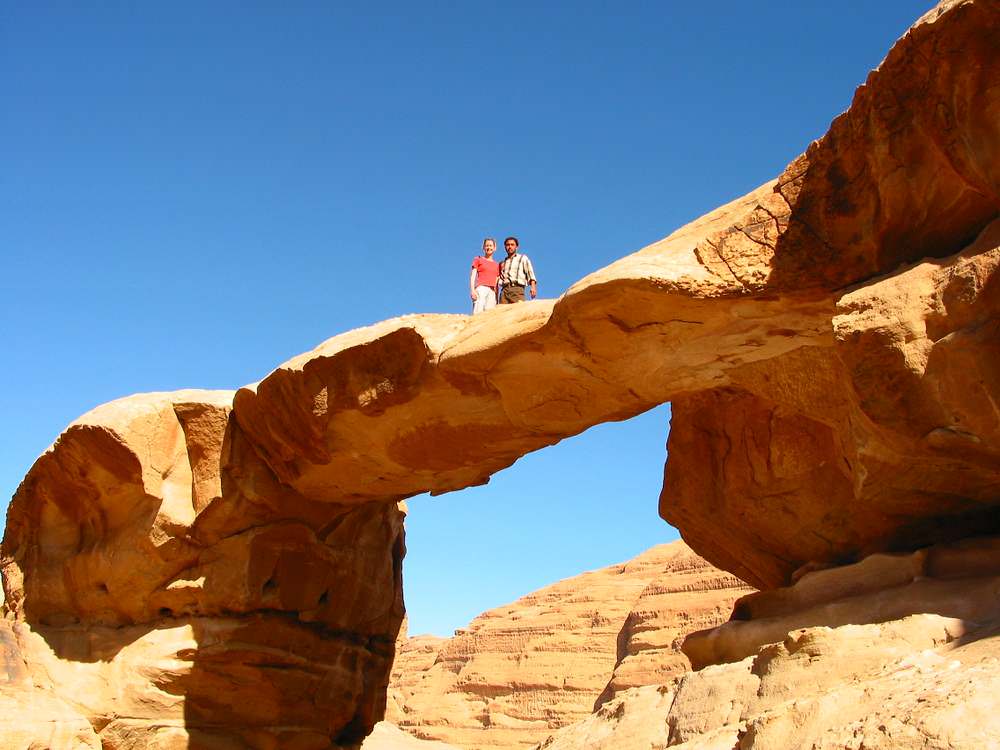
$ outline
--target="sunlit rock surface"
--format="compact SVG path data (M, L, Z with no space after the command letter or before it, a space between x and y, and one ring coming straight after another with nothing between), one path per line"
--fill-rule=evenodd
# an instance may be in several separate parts
M390 723L384 721L376 724L372 732L363 742L360 750L462 750L460 748L437 741L420 739L404 732Z
M539 590L512 603L483 613L449 639L418 635L401 643L389 689L388 720L416 736L446 741L470 750L530 747L557 728L588 716L596 705L628 686L664 681L691 668L680 648L682 637L693 630L725 622L736 599L751 590L741 581L716 569L692 553L682 541L655 547L627 562L570 578Z
M737 604L731 622L687 637L684 648L698 669L663 684L623 691L588 718L557 732L538 746L545 749L644 750L674 746L683 750L801 748L950 748L968 750L1000 747L1000 715L996 710L996 691L1000 684L1000 538L980 538L933 547L912 555L876 555L851 565L808 573L792 587L748 595Z
M994 699L1000 682L998 630L955 639L951 621L934 615L921 615L882 625L811 628L793 633L785 641L746 660L689 674L667 685L635 688L620 694L588 719L568 727L538 745L540 750L657 750L668 747L683 750L759 750L777 748L911 750L940 747L967 750L996 748L1000 730Z
M560 300L503 307L483 316L410 316L343 334L290 361L235 397L236 420L276 476L306 498L360 502L397 499L427 490L441 492L481 483L517 458L604 421L624 419L670 399L676 406L661 512L703 557L761 588L784 585L801 564L851 561L873 551L910 549L996 521L998 427L996 228L990 226L1000 214L1000 76L1000 8L990 1L945 2L911 29L858 91L850 109L776 180L576 283Z
M933 546L908 555L873 555L856 564L836 567L806 573L794 586L747 595L736 603L731 621L723 625L688 635L682 648L696 669L713 664L736 661L757 653L766 644L780 642L790 631L818 625L833 627L850 624L873 623L902 619L910 615L932 612L964 624L966 630L981 628L1000 618L1000 537L982 537Z
M660 510L699 555L761 589L781 588L819 568L1000 531L1000 390L997 269L1000 233L1000 6L992 0L946 0L915 24L858 91L850 108L777 179L578 282L561 298L496 309L480 316L415 315L337 336L236 393L182 392L131 397L99 408L75 422L33 466L11 503L0 558L6 601L8 678L1 698L16 711L22 746L131 748L184 746L329 748L355 746L381 717L401 617L402 498L478 485L525 454L605 421L623 420L670 399L675 407ZM897 698L878 692L906 668L887 662L870 692L880 703L857 697L859 738L877 747L869 716L903 747L910 727L947 747L948 707L925 697L891 715L878 712ZM929 678L977 707L992 693L987 640L944 642L927 647L961 669ZM976 714L953 744L966 747L991 720ZM627 657L604 698L635 683ZM818 696L809 715L787 720L800 729L832 706ZM747 723L744 745L777 729ZM35 722L41 700L59 720L47 726ZM687 719L678 716L671 737L687 736ZM879 639L894 625L864 626ZM489 694L492 676L470 681ZM813 734L832 747L843 737ZM896 735L893 716L909 717Z
M394 642L403 613L401 600L402 514L394 504L314 503L281 486L256 456L231 418L231 392L182 391L138 396L105 405L77 420L34 465L11 503L3 546L2 565L10 630L6 642L18 652L36 696L59 696L89 721L90 739L68 718L58 724L106 748L199 746L216 742L305 747L347 746L362 738L382 714ZM36 739L63 748L63 741Z
M675 399L661 507L664 517L681 528L694 549L710 549L712 561L763 587L785 581L805 561L848 562L876 550L908 550L944 539L997 530L1000 475L1000 274L1000 221L991 223L970 246L957 255L908 266L849 291L838 300L831 347L808 347L733 371L729 386ZM725 535L725 546L713 542Z
M3 746L11 748L30 748L49 747L70 750L100 750L101 744L87 716L58 696L51 682L36 679L32 672L28 654L21 650L16 634L23 626L0 620L0 715L3 719Z

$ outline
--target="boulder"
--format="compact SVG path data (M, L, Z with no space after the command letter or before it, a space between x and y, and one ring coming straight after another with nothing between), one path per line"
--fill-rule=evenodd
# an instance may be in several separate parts
M288 743L303 747L351 746L365 736L382 714L394 642L403 613L401 596L402 512L393 504L313 503L281 485L257 457L231 418L232 392L184 391L131 397L101 407L77 420L33 466L11 503L0 562L14 641L33 675L76 708L103 747L186 747L186 743ZM54 739L53 747L76 747Z

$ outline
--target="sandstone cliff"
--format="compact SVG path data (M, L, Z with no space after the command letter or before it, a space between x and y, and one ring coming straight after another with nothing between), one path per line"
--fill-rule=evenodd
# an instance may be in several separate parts
M412 315L333 338L235 393L148 394L103 406L74 423L33 466L11 503L0 555L7 622L3 700L18 712L18 743L105 747L354 747L381 717L402 607L402 498L479 484L523 455L605 421L625 419L667 400L675 405L660 511L699 555L761 589L782 588L823 568L1000 530L1000 371L998 364L1000 285L1000 8L994 0L945 0L910 29L858 91L850 108L776 180L575 284L560 300L513 306L477 316ZM918 640L930 649L975 624L931 596L925 614L950 620ZM992 690L994 675L976 643L955 658L978 696ZM911 723L945 721L927 698L915 701ZM763 729L747 723L741 746L770 746ZM858 616L865 623L899 621L876 607ZM34 723L30 707L43 704L55 720ZM625 669L608 694L631 684ZM951 745L981 747L969 733ZM468 437L489 433L489 451ZM691 700L691 711L716 709Z
M876 750L932 748L994 749L1000 747L1000 719L995 708L1000 680L1000 538L980 538L903 556L877 555L850 566L807 574L793 587L750 595L737 607L732 623L689 637L684 649L701 668L662 685L626 690L587 719L565 728L538 745L539 750L658 750L669 747L681 750L749 749Z
M829 131L773 181L574 284L559 301L499 308L487 316L409 316L338 336L281 366L258 384L238 390L234 401L237 423L276 477L306 498L360 503L477 485L521 456L604 421L624 419L669 400L676 406L661 511L700 555L758 587L784 586L801 564L849 562L871 552L915 548L950 534L954 538L997 521L996 392L995 228L1000 203L998 15L996 2L949 0L918 22L891 50ZM713 454L735 439L752 440L727 463ZM727 424L739 419L738 435L722 435L711 414ZM472 431L489 436L489 449L467 438ZM899 277L908 264L921 280Z
M998 529L997 488L997 311L1000 300L996 275L1000 173L1000 104L996 88L984 82L1000 78L1000 9L995 3L948 0L926 15L899 41L826 134L793 163L744 218L698 245L719 273L740 283L778 291L786 278L798 279L803 287L828 290L832 306L824 346L810 346L732 368L718 387L676 396L660 512L702 556L762 588L788 583L795 568L807 562L845 563L879 550L909 550L941 539Z
M544 588L503 607L483 613L449 639L419 635L402 643L390 681L387 719L415 736L445 741L470 750L530 747L560 727L589 715L596 704L624 688L658 682L691 668L680 649L682 635L726 621L736 598L751 590L741 581L708 565L680 542L656 547L625 563L573 577Z
M34 465L12 501L3 546L2 565L10 630L5 642L15 684L31 688L18 703L46 729L32 741L72 735L104 748L214 746L328 746L332 740L347 746L361 740L381 714L401 611L402 514L394 504L355 506L309 502L279 484L261 464L231 418L232 392L185 391L131 397L99 408L76 421ZM39 715L30 706L56 695L73 708ZM34 747L29 738L14 747Z

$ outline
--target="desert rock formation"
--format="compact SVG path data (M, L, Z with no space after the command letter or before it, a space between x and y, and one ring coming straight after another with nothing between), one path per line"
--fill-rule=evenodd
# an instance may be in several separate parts
M777 179L575 284L560 300L512 306L477 316L411 315L333 338L238 392L147 394L102 406L71 425L34 465L11 502L0 558L6 602L4 702L20 707L50 701L58 721L42 727L19 709L19 743L106 747L354 747L382 716L396 636L402 619L401 563L404 552L400 500L422 491L443 492L481 483L525 454L605 421L622 420L670 399L675 406L660 510L699 555L761 589L783 588L821 568L1000 531L1000 386L998 312L1000 301L1000 7L994 0L945 0L915 24L856 93L852 106ZM979 641L958 647L944 642L968 623L930 609L941 621L915 639L959 669L939 674L942 688L967 669L972 683L991 693L996 670L983 667ZM741 743L767 747L765 727L750 723ZM710 667L691 676L692 686L718 670L735 691L731 667ZM818 696L814 713L791 720L800 728L827 709ZM932 721L943 721L932 699L920 699ZM886 638L898 619L865 630ZM489 433L489 451L468 437Z
M797 561L846 562L878 550L913 549L940 540L996 530L1000 519L995 503L1000 475L1000 419L994 395L1000 391L1000 279L1000 222L993 222L961 254L905 267L843 295L837 303L832 346L806 348L732 372L729 386L675 399L661 507L664 517L680 527L696 550L710 544L724 526L733 543L713 553L717 563L762 586L787 579Z
M264 746L327 747L332 737L346 745L363 738L382 714L394 640L403 614L401 597L402 513L394 504L350 506L309 502L279 484L260 463L231 418L232 392L185 391L132 397L96 409L75 422L35 464L12 501L3 547L3 569L10 629L5 644L24 666L13 672L15 683L32 684L39 699L56 694L76 709L53 713L61 732L78 736L79 716L85 716L94 747Z
M663 549L666 560L660 572L651 578L628 614L617 640L617 657L613 674L596 702L595 707L614 697L618 692L635 687L664 683L674 676L690 670L691 666L681 647L685 637L695 631L711 628L728 618L732 611L735 597L753 590L734 576L717 569L695 554L681 542L676 542Z
M655 683L686 671L691 667L680 650L682 635L726 621L736 598L752 590L732 575L716 570L679 541L655 547L625 563L586 573L551 585L505 606L483 613L449 639L421 635L402 642L390 681L387 719L417 737L440 740L471 750L530 747L549 735L553 730L588 716L597 704L626 687Z
M0 620L0 665L4 678L0 685L0 715L3 719L3 739L5 747L18 748L48 747L72 750L99 750L101 746L97 734L86 716L56 695L51 685L39 684L32 678L28 660L18 644L16 633L20 625Z
M1000 721L994 701L1000 682L1000 538L982 538L933 547L912 555L877 555L850 566L808 573L792 587L749 595L738 605L731 623L688 637L684 647L701 668L663 685L626 690L586 719L562 730L538 745L543 750L651 750L669 747L684 750L790 748L841 749L1000 748Z
M827 346L806 348L729 370L725 387L676 397L661 506L662 517L679 527L693 548L712 562L763 588L785 584L803 562L850 562L872 552L913 549L941 539L997 530L998 434L997 310L1000 299L995 271L1000 234L995 222L1000 204L1000 93L986 81L1000 80L1000 9L995 3L948 0L926 15L899 41L826 134L792 164L746 218L703 242L704 258L719 257L718 273L731 273L743 285L779 291L790 278L807 288L831 291L835 306ZM763 276L753 266L769 258Z
M988 396L957 406L967 392L997 393L996 336L995 230L987 229L1000 213L1000 95L992 82L1000 78L1000 9L990 1L948 0L914 26L859 89L850 109L776 180L576 283L560 300L500 308L485 316L409 316L338 336L287 363L234 397L236 420L276 477L308 499L353 502L386 501L428 490L438 493L481 483L525 454L602 422L627 418L668 400L676 405L661 511L700 555L761 588L785 585L800 565L852 561L872 552L915 548L950 533L956 538L997 518L995 441L997 420ZM786 461L744 447L752 467L724 466L710 452L734 439L710 420L720 410L760 447L780 452L791 446ZM750 503L742 500L741 476L753 469ZM467 438L471 431L490 435L489 451ZM703 503L697 490L707 483L717 495ZM913 481L890 478L905 466ZM921 285L925 299L910 296L911 285Z

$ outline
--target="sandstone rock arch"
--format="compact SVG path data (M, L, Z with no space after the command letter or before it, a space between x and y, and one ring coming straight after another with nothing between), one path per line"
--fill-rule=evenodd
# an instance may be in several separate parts
M137 736L190 737L195 744L315 747L353 744L381 717L395 634L401 620L402 498L424 491L445 492L483 482L520 456L603 422L628 418L667 400L675 406L661 511L699 554L762 589L785 584L800 567L849 561L874 550L903 550L1000 526L1000 379L998 337L1000 222L1000 9L985 0L948 0L918 22L859 90L850 109L776 180L577 283L558 300L503 308L482 316L411 315L333 338L236 393L184 392L133 397L101 407L72 424L32 468L11 504L1 559L12 643L32 656L34 687L55 693L68 684L106 747L129 747ZM469 426L488 426L493 437L488 453L468 441Z

